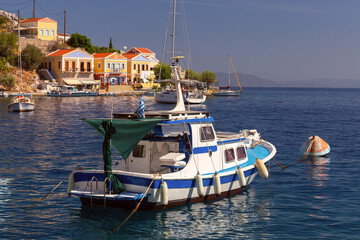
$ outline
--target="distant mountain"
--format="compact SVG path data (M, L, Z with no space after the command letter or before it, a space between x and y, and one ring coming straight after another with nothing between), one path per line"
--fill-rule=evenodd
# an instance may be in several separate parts
M237 74L241 87L279 87L279 83L276 82L271 80L261 78L253 75L241 73L237 72ZM218 82L218 83L214 84L217 86L224 87L228 86L228 73L225 73L219 72L217 73L216 74ZM238 84L234 73L230 73L230 87L234 87L238 86Z
M360 80L340 79L315 79L311 80L293 81L291 81L285 82L280 84L281 87L296 87L317 88L360 88Z
M271 80L258 77L254 75L247 74L236 72L239 79L240 83L242 87L283 87L306 88L360 88L360 80L340 79L324 79L326 78L321 79L303 80L282 82L278 82ZM218 82L214 85L216 86L224 87L228 86L228 74L221 72L216 73ZM234 73L230 73L230 83L231 87L236 87L238 86L236 78Z

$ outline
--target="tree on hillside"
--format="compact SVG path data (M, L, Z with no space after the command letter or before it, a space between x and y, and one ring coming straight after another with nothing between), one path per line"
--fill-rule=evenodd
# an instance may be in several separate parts
M95 48L94 47L91 43L91 41L87 36L79 34L80 33L73 33L67 42L69 46L76 48L82 48L86 51L92 54L93 53L95 52Z
M214 83L216 82L216 73L214 73L208 70L205 70L205 71L201 73L201 78L200 80L207 83L208 87L209 86Z
M161 69L161 79L170 79L171 77L171 69L170 65L166 65L163 61ZM154 68L154 72L156 76L156 77L154 78L159 79L160 65L161 64L157 64Z
M188 69L186 70L185 79L200 80L201 78L201 74L190 69Z
M23 50L21 56L22 54L22 65L25 69L30 70L34 70L38 68L39 66L43 61L43 55L40 49L34 45L28 44Z
M109 50L112 49L113 49L112 40L112 38L110 37Z
M18 46L17 44L18 40L17 34L13 33L0 32L0 57L4 57L8 63L9 62L12 66L13 65L16 63L17 54L16 54Z

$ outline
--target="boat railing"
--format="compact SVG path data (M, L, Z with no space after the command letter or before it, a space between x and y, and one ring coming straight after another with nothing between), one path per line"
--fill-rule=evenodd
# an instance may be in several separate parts
M109 183L109 194L111 194L111 181L109 177L106 177L104 181L104 211L106 211L106 181L110 182Z
M93 193L92 188L93 184L92 183L95 178L96 182L96 192L94 193L97 193L98 189L98 180L94 175L91 179L90 184L90 197L91 209L92 207L92 195Z

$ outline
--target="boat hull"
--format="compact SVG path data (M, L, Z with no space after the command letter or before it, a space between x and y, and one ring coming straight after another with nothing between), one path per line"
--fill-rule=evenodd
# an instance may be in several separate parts
M216 200L242 192L247 186L241 186L236 171L236 167L226 172L220 173L221 191L219 195L215 194L215 188L213 179L213 175L205 175L203 180L205 195L200 197L197 192L196 178L176 179L166 178L163 174L163 180L159 176L152 184L148 193L144 198L139 209L150 210L158 210L165 209L191 203L195 203ZM150 183L152 179L150 177L146 178L131 176L127 173L123 174L115 173L113 174L124 184L127 189L137 189L136 193L107 194L104 198L103 182L105 179L105 174L98 172L81 172L74 171L75 185L81 187L75 189L85 189L87 185L87 191L77 190L72 190L71 194L80 198L83 205L93 205L132 209L136 206L142 197L147 187ZM160 185L162 180L166 182L168 186L168 190L169 200L167 205L161 205L161 196ZM254 179L258 173L256 167L252 166L245 171L246 184L249 185ZM89 183L92 178L97 179L99 183L97 185L95 182ZM90 192L89 185L92 185L93 193ZM130 199L127 195L134 195ZM100 188L95 192L96 186Z
M240 92L232 91L222 91L213 93L212 92L212 96L240 96Z
M35 107L35 104L31 103L24 103L18 102L20 103L14 103L9 105L8 110L12 112L22 112L33 111Z
M47 95L47 96L54 97L87 97L98 96L98 93L90 92L83 92L67 93L52 93L48 92Z

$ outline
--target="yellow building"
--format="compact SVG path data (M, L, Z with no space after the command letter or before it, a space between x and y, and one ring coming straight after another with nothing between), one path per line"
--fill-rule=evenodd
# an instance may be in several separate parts
M156 65L159 64L159 60L157 59L156 58L156 54L150 50L146 48L132 47L128 52L127 50L126 54L140 54L144 56L149 60L150 76L150 80L154 80L155 76L155 74L153 70Z
M125 85L129 84L127 80L127 59L117 52L111 53L97 53L93 54L94 60L94 78L101 83L101 86L109 88L110 86L114 86Z
M58 36L57 35L57 22L47 17L43 18L41 18L29 19L21 21L20 22L21 37L31 38L45 40L57 40Z
M56 79L60 85L70 85L75 86L79 89L94 89L98 84L94 79L94 60L93 56L85 51L78 48L79 49L63 49L57 50L45 56L43 67L48 70L55 80Z

